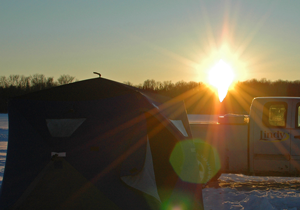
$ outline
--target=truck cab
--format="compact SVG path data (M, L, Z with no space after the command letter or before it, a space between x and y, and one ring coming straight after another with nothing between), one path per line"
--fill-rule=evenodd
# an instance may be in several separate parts
M260 97L254 99L251 106L250 111L249 136L249 172L253 174L262 175L276 175L299 176L300 172L300 120L299 116L300 108L300 98L296 97Z
M223 116L219 116L219 121L215 123L190 123L191 130L196 142L203 141L214 148L215 157L218 156L221 168L218 173L238 173L254 175L279 176L300 176L300 97L258 97L253 99L250 109L249 115L237 115L231 114Z

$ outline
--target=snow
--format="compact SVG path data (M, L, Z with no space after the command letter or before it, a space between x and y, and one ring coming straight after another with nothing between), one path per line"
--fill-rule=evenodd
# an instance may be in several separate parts
M300 178L296 177L270 177L248 176L240 174L222 174L218 181L207 185L203 190L204 210L250 210L254 209L259 210L300 210ZM0 114L0 184L1 186L4 171L8 136L8 125L7 114Z
M0 114L0 129L4 129L7 130L8 128L8 115L6 114Z
M1 129L0 127L0 185L1 187L3 176L4 171L6 156L7 146L8 134L8 130L6 129Z
M225 210L229 209L240 210L249 210L253 209L262 210L300 210L300 178L296 177L270 177L248 176L240 174L222 174L218 181L219 182L209 184L206 188L203 189L203 196L205 209L216 209Z

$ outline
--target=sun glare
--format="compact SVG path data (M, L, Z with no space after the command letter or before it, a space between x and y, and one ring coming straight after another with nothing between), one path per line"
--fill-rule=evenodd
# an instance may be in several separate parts
M233 81L235 76L233 71L230 65L225 62L221 59L209 70L209 74L208 77L209 83L217 89L220 102L222 102L226 96L229 88Z

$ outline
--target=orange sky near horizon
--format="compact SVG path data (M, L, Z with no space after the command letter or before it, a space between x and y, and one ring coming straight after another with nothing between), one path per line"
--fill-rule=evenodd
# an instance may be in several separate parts
M63 74L68 74L74 76L79 80L97 77L93 72L100 72L103 77L120 82L129 81L135 84L139 84L148 79L176 82L182 80L187 81L208 82L208 72L221 58L232 67L235 75L234 81L266 78L270 80L298 80L300 76L300 55L298 51L300 44L298 37L300 31L299 14L300 2L291 0L283 1L264 0L260 1L246 1L230 0L214 1L202 0L198 1L190 0L182 1L144 2L133 0L125 1L91 1L87 2L75 1L2 1L0 8L1 36L0 41L0 62L1 76L9 76L10 74L31 75L38 73L56 79Z

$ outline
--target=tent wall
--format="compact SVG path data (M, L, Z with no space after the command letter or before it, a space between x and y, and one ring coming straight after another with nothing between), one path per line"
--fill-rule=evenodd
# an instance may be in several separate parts
M9 137L6 164L0 197L0 209L159 209L162 203L173 197L176 190L192 195L199 195L199 185L184 182L178 177L169 161L170 155L174 147L178 142L192 138L185 111L184 104L180 103L161 104L154 96L149 97L135 89L106 79L99 78L75 83L33 93L11 99L9 103ZM136 177L145 170L146 151L148 143L150 147L154 174L157 191L161 201L138 187L129 186L121 177ZM188 135L184 135L170 120L176 120L181 122ZM202 196L195 198L201 203ZM202 208L200 204L196 209Z

